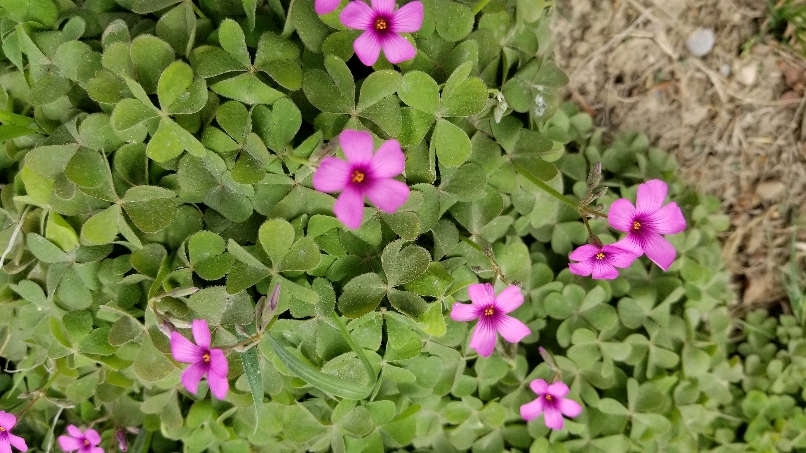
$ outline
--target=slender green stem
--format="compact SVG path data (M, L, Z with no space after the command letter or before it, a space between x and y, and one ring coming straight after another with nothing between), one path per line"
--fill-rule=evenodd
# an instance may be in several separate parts
M472 10L473 15L475 15L481 11L489 2L491 0L481 0Z
M57 367L56 371L50 379L46 383L42 388L38 390L38 393L35 399L28 404L17 416L18 419L21 419L26 412L41 398L45 395L45 393L50 386L56 379L60 375L60 371Z
M515 285L515 283L507 278L495 259L495 258L492 252L488 247L484 247L480 246L467 237L461 236L460 240L466 243L486 256L492 267L492 271L496 274L496 278L500 278L502 281L508 285Z
M317 166L307 159L304 159L290 153L285 153L280 157L284 160L286 160L305 166L307 166L312 168L316 168Z
M583 207L559 192L540 179L533 176L524 168L517 164L513 163L518 173L525 177L550 195L578 212L583 216L589 216L606 217L605 213Z
M335 311L331 313L331 318L336 325L342 336L348 344L355 352L364 367L366 372L370 378L371 384L374 387L377 381L377 376L374 369L366 356L363 352L363 350L355 341L348 331L336 312Z
M233 350L237 348L244 348L243 351L238 351L242 353L249 349L250 349L260 343L264 335L260 333L256 333L256 334L230 346L222 346L218 347L224 351L228 351Z
M28 212L30 206L26 206L26 207L20 215L16 226L15 226L8 244L6 248L0 256L0 269L4 264L5 260L8 254L10 253L14 246L16 239L22 228L25 216Z
M193 3L191 3L193 9L199 18L205 19L206 17L206 15Z

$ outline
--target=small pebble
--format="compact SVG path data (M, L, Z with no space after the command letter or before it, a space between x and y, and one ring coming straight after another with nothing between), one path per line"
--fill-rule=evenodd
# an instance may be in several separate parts
M735 77L738 82L746 86L751 86L756 82L758 69L756 64L750 63L745 66L740 68L736 73Z
M686 42L687 49L695 56L700 57L707 55L713 49L715 42L715 32L711 29L697 29L688 39Z

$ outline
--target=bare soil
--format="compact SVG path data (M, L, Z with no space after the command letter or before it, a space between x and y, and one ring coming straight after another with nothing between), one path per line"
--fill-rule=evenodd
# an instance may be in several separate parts
M719 197L732 226L723 236L723 256L734 277L737 308L746 309L761 306L788 311L788 300L779 275L790 260L792 233L799 226L798 262L803 263L806 252L806 128L803 124L806 61L786 45L760 34L767 16L766 1L754 0L560 0L554 18L557 64L569 74L570 82L565 95L593 115L597 124L615 131L629 130L647 133L654 145L675 154L682 167L681 177L702 192ZM704 57L696 57L686 48L686 40L699 28L715 31L715 47Z

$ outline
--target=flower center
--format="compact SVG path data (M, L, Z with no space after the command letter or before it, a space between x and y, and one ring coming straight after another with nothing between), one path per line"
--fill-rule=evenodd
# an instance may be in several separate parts
M360 183L364 181L365 177L365 173L359 170L354 170L352 173L351 177L351 181L354 183Z
M632 227L632 229L637 231L640 230L641 227L641 223L638 221L634 221Z
M83 443L85 446L89 446L90 445L90 441L86 439L83 442Z
M548 401L552 401L553 399L554 398L550 395L545 395L545 399Z
M0 432L4 432L7 430L2 426L0 426Z
M209 363L211 359L210 355L209 353L205 353L204 355L203 353L203 359L205 363Z
M603 260L605 258L605 254L602 252L598 252L595 256L596 259L599 260Z
M490 307L485 308L483 313L484 315L485 316L489 316L487 317L494 315L495 311L494 307L490 306Z
M388 27L388 23L387 19L378 17L375 21L374 24L374 28L379 31L385 31Z

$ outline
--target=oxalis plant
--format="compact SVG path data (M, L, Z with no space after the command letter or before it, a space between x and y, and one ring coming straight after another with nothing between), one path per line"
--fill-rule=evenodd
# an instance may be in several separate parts
M17 450L200 452L367 451L654 451L672 443L690 451L736 442L714 434L739 375L727 356L726 281L714 235L727 226L713 202L686 191L674 178L675 162L638 135L606 144L587 116L566 105L558 110L557 91L568 79L550 60L550 5L541 1L343 1L9 0L0 2L3 167L0 299L4 375L0 376L0 453Z

